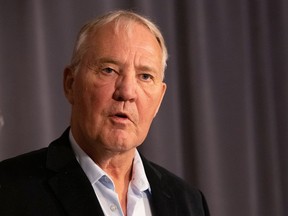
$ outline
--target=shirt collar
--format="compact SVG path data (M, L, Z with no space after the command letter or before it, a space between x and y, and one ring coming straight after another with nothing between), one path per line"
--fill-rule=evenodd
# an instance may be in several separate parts
M91 183L92 184L93 184L99 180L102 176L106 175L106 173L89 157L82 149L77 143L72 134L71 130L70 129L69 136L70 142L73 150L78 161L81 167L85 173Z
M81 148L77 143L72 134L71 130L70 129L69 136L69 137L72 148L79 163L89 180L91 184L94 184L101 179L101 178L106 176L109 177L107 173L98 166ZM133 162L133 167L131 183L132 187L133 187L140 192L143 192L147 190L151 191L150 187L144 168L141 158L136 148L134 159Z

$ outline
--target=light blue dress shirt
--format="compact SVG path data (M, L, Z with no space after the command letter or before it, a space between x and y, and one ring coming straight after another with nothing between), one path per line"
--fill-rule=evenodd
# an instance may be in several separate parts
M114 184L111 178L84 152L76 142L70 130L69 138L72 146L72 148L79 163L82 168L90 181L92 186L99 201L105 216L124 216L121 207L118 197L118 194L116 193ZM141 158L137 150L136 149L133 163L132 178L129 185L127 196L127 216L150 216L152 215L150 206L149 202L149 198L151 195L151 191L149 183L147 178L145 172Z

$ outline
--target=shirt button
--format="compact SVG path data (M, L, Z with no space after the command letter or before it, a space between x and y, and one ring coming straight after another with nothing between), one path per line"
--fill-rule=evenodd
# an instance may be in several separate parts
M113 204L110 206L110 209L113 213L116 209L117 211L117 206Z

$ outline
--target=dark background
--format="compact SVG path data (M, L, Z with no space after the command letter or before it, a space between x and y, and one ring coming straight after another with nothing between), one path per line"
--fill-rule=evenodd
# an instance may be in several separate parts
M69 123L70 107L64 96L62 88L62 75L64 67L69 63L75 38L81 26L90 19L110 10L121 9L131 9L151 18L161 29L167 42L169 57L166 79L168 90L159 113L153 124L149 135L141 150L146 157L160 164L185 179L189 184L200 188L207 197L212 216L288 216L288 114L288 0L117 0L0 0L0 109L5 123L0 132L0 160L46 146L54 139L60 136Z

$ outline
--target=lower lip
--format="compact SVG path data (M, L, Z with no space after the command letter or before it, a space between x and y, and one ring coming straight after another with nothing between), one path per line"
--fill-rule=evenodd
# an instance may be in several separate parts
M110 118L114 123L121 124L126 124L130 122L129 118L123 118L116 116L111 116Z

